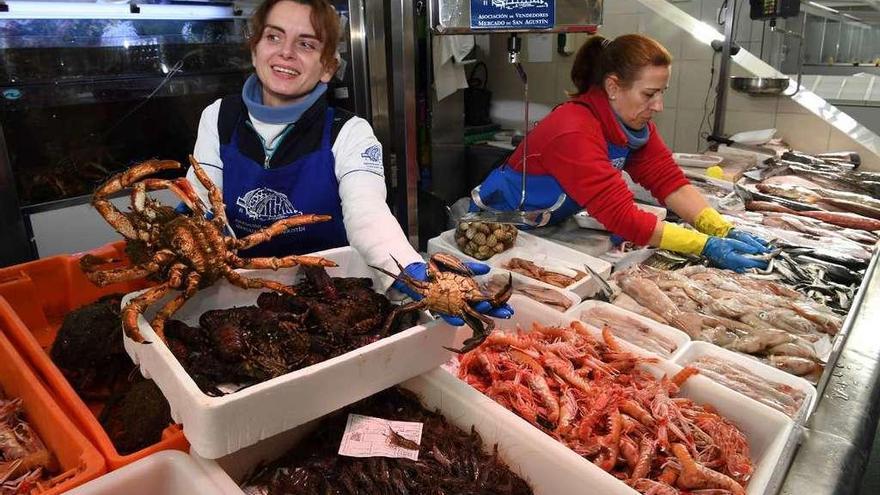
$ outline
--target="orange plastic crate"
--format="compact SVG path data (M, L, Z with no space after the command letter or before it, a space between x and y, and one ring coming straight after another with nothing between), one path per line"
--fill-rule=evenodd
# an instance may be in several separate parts
M148 284L144 281L125 282L102 288L93 285L80 270L79 261L83 254L55 256L6 268L0 269L0 325L21 354L47 384L56 399L97 447L106 460L110 471L119 468L157 451L171 449L187 451L189 447L179 424L170 426L163 432L161 441L146 448L125 456L119 454L97 419L102 407L100 403L88 404L81 399L51 359L48 353L66 314L105 295L116 293L126 293L145 288ZM125 259L123 242L116 242L87 253L104 258Z
M38 484L38 488L30 493L45 495L62 493L99 476L106 471L105 462L101 455L64 413L60 407L4 334L0 333L0 384L7 398L22 398L26 420L57 459L60 466L59 473L47 482Z

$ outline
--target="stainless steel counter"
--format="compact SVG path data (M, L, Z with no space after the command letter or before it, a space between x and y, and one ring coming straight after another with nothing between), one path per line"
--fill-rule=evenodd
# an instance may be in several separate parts
M807 424L803 442L796 453L779 494L792 495L858 494L872 445L880 411L880 344L880 273L876 268L880 252L875 252L853 307L842 328L843 335L837 342L828 366L833 367L833 371L825 374L818 387L819 401Z

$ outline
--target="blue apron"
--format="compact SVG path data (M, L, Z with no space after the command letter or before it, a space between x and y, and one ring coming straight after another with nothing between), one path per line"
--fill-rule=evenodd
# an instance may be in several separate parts
M228 144L220 145L220 154L223 164L223 196L230 225L238 238L244 237L281 219L305 213L332 215L331 221L290 229L268 241L240 253L244 257L281 256L308 253L348 245L343 219L342 209L335 172L335 159L332 152L331 130L334 114L333 108L329 107L326 112L320 148L291 163L270 169L244 155L238 148L238 124Z
M497 210L508 211L517 209L521 200L522 182L522 173L511 168L507 163L491 172L481 185L480 190L480 197L486 205ZM557 200L559 196L565 192L557 180L552 175L526 174L526 198L523 208L526 211L550 208ZM562 206L552 213L548 225L557 224L578 212L584 208L568 196ZM608 143L608 157L614 167L619 170L623 169L630 150L629 146L620 146ZM470 211L479 211L478 207L471 200ZM525 229L529 227L519 227Z

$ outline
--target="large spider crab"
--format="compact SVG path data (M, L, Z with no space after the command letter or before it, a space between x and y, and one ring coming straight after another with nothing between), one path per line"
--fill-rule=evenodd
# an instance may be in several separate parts
M241 258L236 252L267 241L293 227L331 220L329 215L307 214L286 218L240 239L225 235L227 220L221 191L216 187L195 159L190 155L189 160L198 180L208 191L213 217L206 219L207 210L189 182L184 178L169 180L145 177L163 170L180 169L181 163L169 160L151 160L137 164L107 180L93 195L92 204L105 220L126 239L127 249L139 254L133 258L134 267L101 269L102 260L89 256L80 259L80 266L91 281L99 286L150 276L162 281L129 302L122 310L123 329L135 342L143 342L137 323L138 315L173 289L183 291L162 307L151 321L152 329L164 341L164 322L199 290L207 287L222 278L239 287L247 289L265 288L294 295L295 290L279 282L265 279L246 277L233 270L240 268L259 269L275 269L297 265L333 267L336 263L320 257L291 255L283 257ZM183 214L147 196L146 191L168 189L177 195L191 210L192 214ZM131 187L131 212L123 213L109 201L110 195Z
M506 303L512 294L512 276L509 275L508 281L500 291L491 295L485 295L474 279L471 270L455 256L443 253L438 253L431 256L427 264L428 281L417 280L405 273L404 268L395 260L400 272L397 276L379 267L372 267L409 286L424 297L419 300L395 308L386 320L384 332L387 336L388 330L398 315L410 311L425 309L432 311L461 317L473 331L473 335L464 341L461 349L445 348L451 351L462 354L470 351L480 345L494 329L495 324L493 320L474 309L471 304L488 300L494 307ZM441 266L447 270L440 270Z

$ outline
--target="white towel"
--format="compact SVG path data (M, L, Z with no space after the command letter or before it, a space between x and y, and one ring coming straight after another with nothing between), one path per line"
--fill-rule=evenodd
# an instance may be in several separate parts
M465 56L473 49L475 43L473 35L443 35L434 37L432 41L434 84L438 102L460 89L468 87L463 61Z

